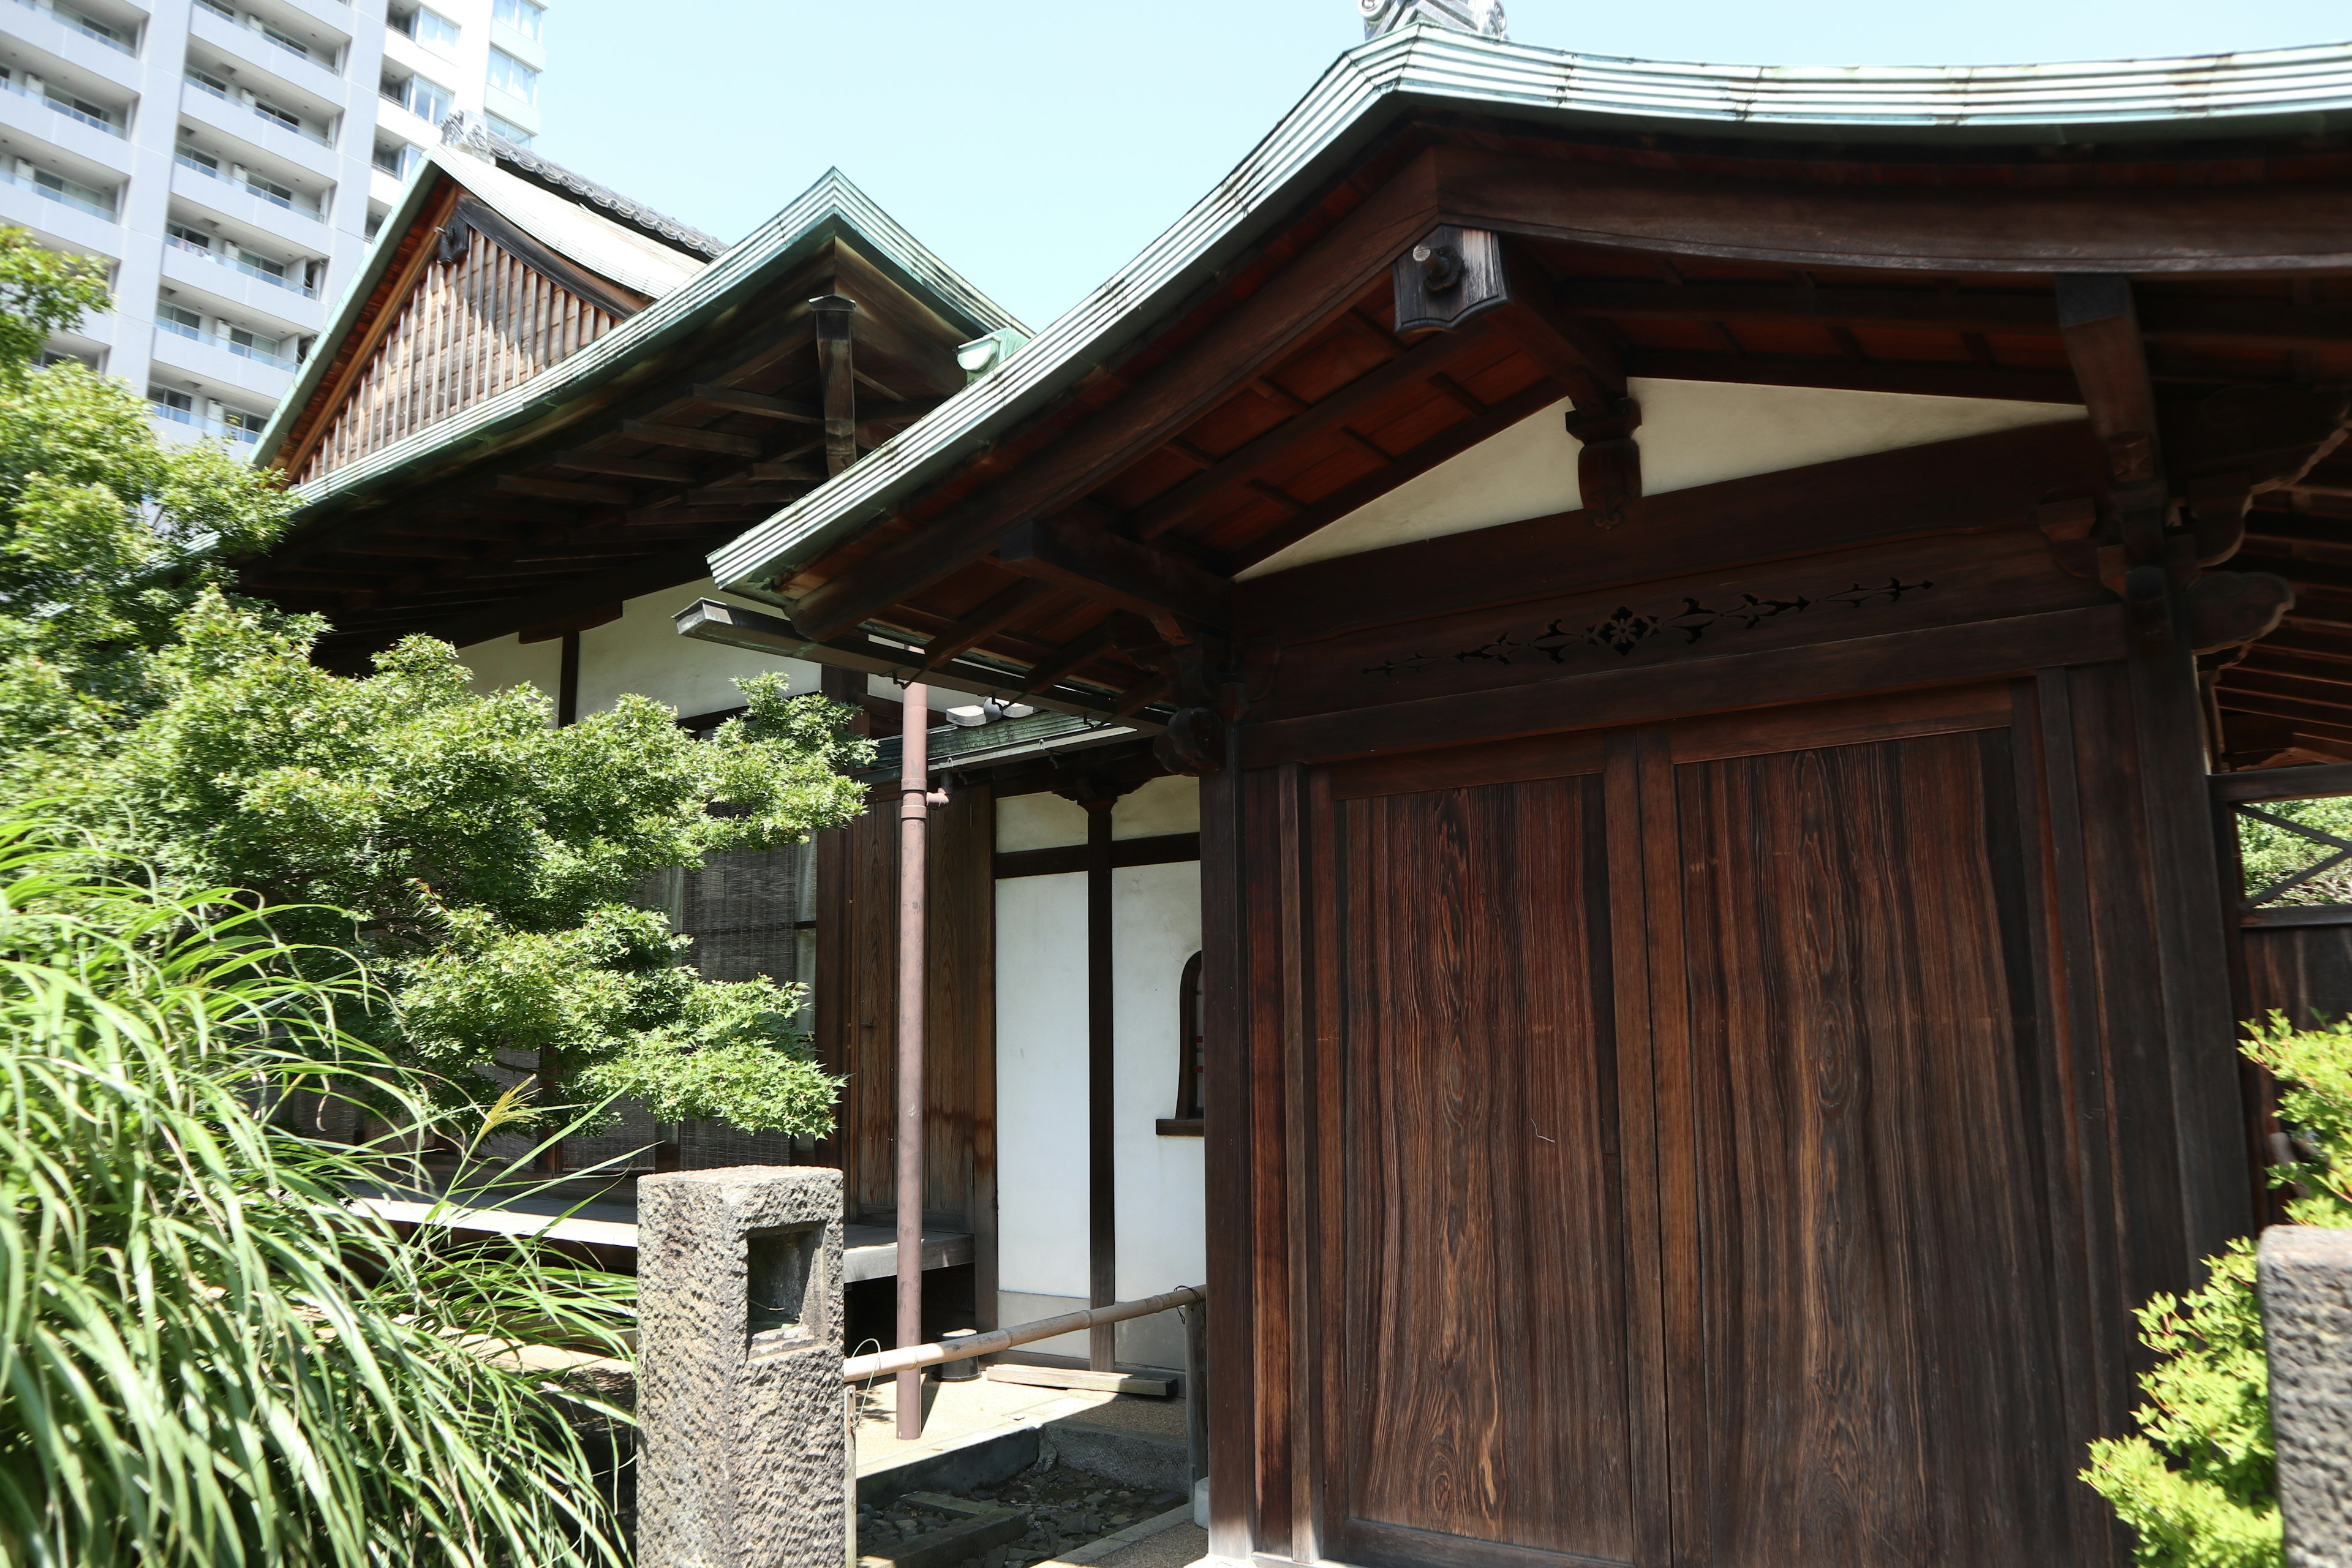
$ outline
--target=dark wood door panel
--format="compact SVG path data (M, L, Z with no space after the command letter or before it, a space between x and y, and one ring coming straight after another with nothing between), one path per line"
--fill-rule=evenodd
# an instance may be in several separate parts
M1656 1372L1634 1363L1628 1327L1626 1182L1620 1145L1602 779L1590 774L1339 800L1331 810L1340 1026L1329 1035L1337 1125L1325 1130L1327 1158L1338 1159L1345 1248L1322 1318L1338 1394L1327 1423L1328 1552L1347 1562L1485 1564L1638 1561L1638 1542L1661 1540L1654 1485L1633 1469L1638 1405Z
M1898 1568L2072 1563L2068 1496L2080 1461L2063 1412L2063 1326L2053 1298L2042 1152L2037 1143L2045 1052L2035 1037L2023 965L2022 858L1998 805L2012 776L2006 731L1990 730L1684 763L1672 770L1687 1012L1681 1135L1697 1199L1680 1240L1669 1239L1667 1295L1689 1300L1697 1343L1672 1397L1686 1516L1676 1519L1677 1560L1723 1568Z

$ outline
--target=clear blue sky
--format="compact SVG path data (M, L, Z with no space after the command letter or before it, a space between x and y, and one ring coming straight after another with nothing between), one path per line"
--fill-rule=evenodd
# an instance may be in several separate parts
M1224 174L1361 32L1351 0L861 0L819 5L798 0L551 0L541 150L581 173L732 242L835 163L946 260L1035 328L1042 326L1114 271ZM2338 0L1507 0L1514 41L1599 54L1748 63L1927 64L2055 61L2278 47L2352 38L2352 11Z

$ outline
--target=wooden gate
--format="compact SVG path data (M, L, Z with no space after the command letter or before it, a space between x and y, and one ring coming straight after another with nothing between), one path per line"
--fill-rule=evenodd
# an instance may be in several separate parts
M1292 1521L1295 1559L1515 1568L1602 1563L1831 1568L2118 1561L2114 1523L2074 1472L2130 1398L2123 1308L2179 1268L2179 1217L2117 1170L2162 1168L2174 1142L2172 1088L2137 1030L2098 1031L2094 966L2064 955L2150 940L2124 901L2079 899L2083 873L2144 875L2047 785L2050 737L2097 736L2125 713L2118 671L2079 673L1275 770L1244 784L1242 834L1295 847L1292 890L1247 910L1256 1020L1288 1019L1284 1174L1261 1167L1255 1213L1294 1238L1288 1281L1263 1280L1257 1312L1289 1316L1293 1365L1257 1368L1261 1436L1291 1457L1258 1503ZM2095 748L2068 748L2083 795L2116 789Z

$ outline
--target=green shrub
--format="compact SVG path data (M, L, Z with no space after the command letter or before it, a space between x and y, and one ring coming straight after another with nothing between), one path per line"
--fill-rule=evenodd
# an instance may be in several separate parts
M0 1560L37 1568L227 1568L247 1564L619 1564L626 1555L608 1473L626 1415L545 1370L554 1346L625 1358L627 1281L573 1268L526 1243L466 1244L436 1226L408 1242L346 1201L355 1185L423 1176L388 1150L325 1145L283 1125L299 1095L345 1096L431 1118L416 1079L346 1036L337 1015L357 1000L365 976L309 980L249 897L223 891L179 897L100 876L24 817L0 820Z
M2241 1239L2210 1262L2205 1284L2183 1298L2157 1295L2138 1313L2143 1340L2160 1358L2138 1381L2147 1402L2135 1412L2139 1436L2095 1442L2084 1477L2137 1532L2136 1561L2146 1568L2275 1568L2284 1561L2253 1243ZM2276 1014L2245 1050L2280 1082L2280 1120L2294 1130L2302 1163L2277 1170L2274 1178L2297 1193L2286 1207L2294 1224L2352 1226L2352 1024L2296 1031Z

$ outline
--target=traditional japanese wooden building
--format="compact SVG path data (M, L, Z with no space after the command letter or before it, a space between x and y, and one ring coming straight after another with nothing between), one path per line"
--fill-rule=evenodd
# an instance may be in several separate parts
M690 610L684 630L851 667L953 677L1160 726L1158 761L1200 778L1214 1553L1238 1563L1831 1565L2121 1563L2121 1531L2076 1476L2087 1441L2125 1425L2137 1355L2129 1310L2258 1221L2264 1107L2232 1049L2238 899L2216 847L2212 773L2352 755L2342 443L2352 379L2352 51L2075 67L1782 72L1586 58L1409 24L1347 55L1242 165L1118 277L901 438L718 552L715 580L772 611Z
M934 835L925 1209L970 1243L972 1275L942 1307L982 1323L1209 1278L1213 1323L1213 1552L1230 1562L1381 1564L2122 1564L2127 1545L2075 1471L2134 1403L2132 1308L2261 1220L2271 1116L2232 1047L2237 1019L2316 973L2244 937L2343 946L2346 911L2244 910L2225 822L2232 804L2352 789L2352 50L2021 68L1789 71L1588 58L1465 31L1451 0L1406 0L1161 239L1033 341L845 185L829 184L569 359L305 484L302 529L247 581L336 620L340 659L418 629L450 637L487 682L533 678L580 713L635 689L707 719L734 675L776 667L876 710L913 679L952 706L929 741L952 801ZM835 1145L861 1218L890 1205L890 837L880 815L818 848L809 928L820 1044L854 1079ZM1138 1331L1120 1358L1167 1364L1166 1345Z

